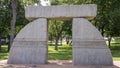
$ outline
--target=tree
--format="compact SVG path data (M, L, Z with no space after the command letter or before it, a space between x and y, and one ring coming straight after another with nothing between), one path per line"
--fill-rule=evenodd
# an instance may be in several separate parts
M10 26L9 23L10 25L11 15L11 11L10 13L11 9L10 4L11 4L9 0L0 0L0 37L1 35L0 41L1 43L1 38L3 37L7 37L8 36L10 31L9 30ZM1 45L0 47L1 49Z
M17 12L17 8L18 0L11 0L12 13L11 28L10 35L10 43L9 50L12 45L14 38L15 28L16 20Z
M9 37L10 35L10 26L11 20L13 15L11 14L13 13L12 10L12 1L10 0L0 0L0 33L1 37ZM27 5L34 4L34 1L30 0L25 1L27 0L19 0L17 4L16 12L17 12L16 16L17 14L16 18L16 22L15 26L16 24L14 31L15 29L14 34L16 35L20 30L22 28L30 21L26 20L26 19L24 15L25 15L25 10L24 10ZM10 49L10 46L7 48Z
M11 18L15 20L11 20L11 25L13 25L11 26L12 29L11 30L12 30L12 32L11 33L14 32L12 35L11 39L14 39L15 35L17 35L17 34L25 25L29 23L29 21L25 18L25 8L27 5L33 5L34 4L34 1L33 0L28 0L26 1L26 0L20 0L20 1L16 1L16 4L13 4L13 5L16 5L16 7L12 7L12 9L14 9L14 11L12 11L13 12L12 14L15 16ZM15 22L16 21L16 23L12 23L12 22ZM14 12L17 12L14 14ZM14 26L13 28L12 26ZM11 5L12 6L12 4ZM15 30L13 31L13 30ZM15 34L13 35L13 34ZM13 42L13 40L12 41ZM9 48L10 49L10 47ZM11 2L12 3L12 2ZM16 19L15 18L16 18ZM14 36L14 37L13 37ZM11 43L12 44L12 43Z
M54 36L55 40L55 50L58 50L58 42L62 34L63 28L62 26L64 22L62 21L51 20L50 22L49 20L48 29L49 27L48 31L48 35L51 40Z
M10 10L11 12L10 5L10 1L6 0L2 0L4 1L1 1L0 8L0 32L1 36L2 36L6 37L9 32L9 23L11 22L9 22L11 18L10 16L11 16Z
M66 37L66 42L67 44L71 44L72 40L70 43L70 39L72 39L72 20L66 20L65 22L64 20L63 28L63 32L65 39Z
M120 5L119 7L120 1L118 0L113 0L115 1L111 0L107 0L101 1L102 0L96 1L98 0L94 0L91 2L95 1L93 2L96 3L98 6L98 13L95 19L94 18L95 22L96 28L97 26L103 36L105 36L109 38L108 40L109 44L108 42L109 48L110 46L111 38L115 36L120 36L120 27L119 29L120 25L119 23L120 21L119 19L120 15L120 11L119 13L120 9Z

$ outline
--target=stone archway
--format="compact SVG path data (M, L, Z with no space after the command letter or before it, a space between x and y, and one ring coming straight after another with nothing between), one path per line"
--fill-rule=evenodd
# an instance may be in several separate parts
M72 30L73 49L73 64L88 65L113 65L112 58L109 48L107 47L103 38L99 31L87 20L95 17L96 16L97 6L94 4L90 4L88 5L81 5L63 6L28 6L26 9L26 17L30 19L37 19L35 20L24 27L18 34L14 40L13 44L11 48L9 57L8 62L8 63L13 64L45 64L47 61L47 19L56 18L63 19L67 19L71 18L73 19Z

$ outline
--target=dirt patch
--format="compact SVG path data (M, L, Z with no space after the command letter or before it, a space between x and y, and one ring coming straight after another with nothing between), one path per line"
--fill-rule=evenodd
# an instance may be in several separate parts
M37 65L39 64L35 65L37 64L23 64L25 65L21 64L23 65L19 64L7 64L7 60L2 60L4 61L0 61L0 68L120 68L120 61L114 61L114 66L92 66L90 65L86 66L78 65L74 65L73 66L72 61L71 61L66 60L68 61L61 60L63 61L59 60L52 60L48 61L48 64L43 64Z

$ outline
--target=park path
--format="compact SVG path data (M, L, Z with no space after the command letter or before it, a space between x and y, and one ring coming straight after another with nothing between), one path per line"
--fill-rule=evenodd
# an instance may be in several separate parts
M68 61L67 59L67 61L63 60L52 60L48 61L48 64L42 64L38 65L30 64L23 64L25 65L16 64L12 65L14 64L9 64L5 63L8 61L6 60L2 60L4 61L0 61L0 68L120 68L120 61L114 61L114 66L88 66L76 65L72 65L72 61Z

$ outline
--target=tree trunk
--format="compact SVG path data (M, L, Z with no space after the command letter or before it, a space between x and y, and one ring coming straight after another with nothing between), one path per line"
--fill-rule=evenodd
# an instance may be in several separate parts
M57 29L56 36L55 41L56 39L55 46L55 50L58 50L58 42L63 30L63 26L60 31L57 25L56 21L55 19L56 31Z
M12 0L11 3L12 9L12 13L13 17L12 15L11 25L10 36L10 42L9 51L10 49L10 48L12 45L14 38L15 28L16 18L17 12L16 12L18 0Z
M67 37L66 39L66 43L68 46L69 42L69 37Z
M111 43L110 45L112 37L110 35L108 38L108 46L110 49L111 45Z
M62 37L60 38L61 44L60 44L62 47Z
M58 40L59 40L57 36L55 39L55 50L58 50Z
M104 38L104 25L101 29L101 33Z
M8 41L9 39L8 44L8 51L7 49L8 53L10 49L10 36L8 36Z
M58 42L62 32L62 30L59 32L58 33L55 39L56 39L55 46L55 50L58 50Z
M97 27L97 21L95 21L95 27Z
M52 45L53 38L52 37L52 33L51 35L51 43Z

